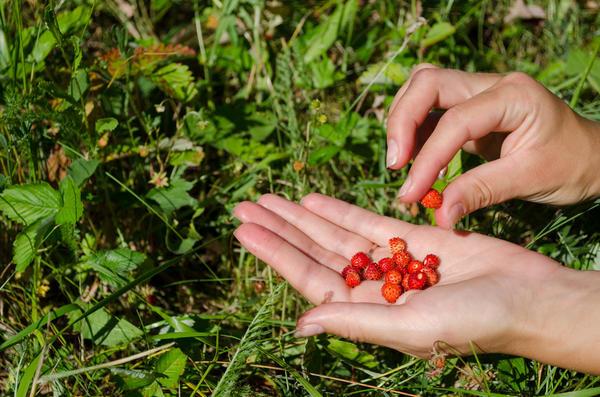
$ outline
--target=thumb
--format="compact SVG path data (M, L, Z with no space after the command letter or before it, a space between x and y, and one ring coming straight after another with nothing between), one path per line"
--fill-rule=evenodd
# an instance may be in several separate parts
M435 211L436 221L440 227L451 229L462 216L484 207L521 196L521 187L528 182L519 178L523 165L516 162L513 157L507 156L478 166L459 176L447 186L443 193L444 197L442 207Z

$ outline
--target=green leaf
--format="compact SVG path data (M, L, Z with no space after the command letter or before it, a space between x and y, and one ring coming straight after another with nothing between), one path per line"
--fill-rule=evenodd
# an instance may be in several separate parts
M6 36L3 30L1 28L0 30L0 71L4 70L5 69L10 66L10 56L8 48Z
M500 360L497 365L498 377L503 383L509 385L515 392L520 393L524 391L528 376L528 372L524 358L519 357Z
M107 118L102 118L97 120L95 124L95 130L97 134L101 134L104 132L110 132L114 130L118 125L118 121L115 119L111 117Z
M35 43L31 52L27 55L27 60L31 62L39 63L43 61L56 46L56 39L50 31L44 31L38 38Z
M360 84L366 85L370 84L385 85L401 85L405 83L410 73L410 68L404 66L398 63L390 63L384 71L380 75L379 73L380 69L385 66L385 62L381 62L369 66L366 71L361 74L358 80Z
M445 39L453 34L457 29L451 24L447 22L438 22L430 28L425 36L421 42L421 47L427 47Z
M86 159L80 158L75 161L69 166L67 170L67 174L71 176L79 186L82 186L84 182L92 176L100 163L100 161L95 159Z
M169 187L154 188L147 193L146 197L156 202L164 213L169 214L185 206L195 206L198 202L187 193L195 184L182 178L178 178L171 181Z
M141 388L149 385L153 383L157 377L156 375L148 371L134 370L125 369L117 367L111 367L110 370L112 374L117 376L119 386L124 390L133 390Z
M122 286L126 284L128 280L125 274L137 268L144 260L144 255L138 252L132 251L126 248L121 248L114 250L105 250L96 252L87 259L82 265L98 272L99 277L103 280L114 286Z
M55 215L62 207L62 201L59 193L48 184L44 182L40 184L31 184L6 188L0 195L0 211L7 217L17 222L25 225L29 225L40 219Z
M13 245L13 260L16 265L16 271L20 272L25 270L34 258L41 241L50 225L53 223L53 217L51 216L30 225L17 235Z
M127 344L136 339L143 333L140 329L125 319L114 316L109 313L103 308L92 313L81 321L80 331L83 338L92 340L97 345L103 345L111 348ZM79 315L81 310L69 313L71 317Z
M56 215L55 221L57 225L66 224L74 224L81 218L83 211L83 205L81 199L81 193L79 187L73 178L68 176L62 180L59 185L59 189L62 196L63 206Z
M28 365L19 381L18 388L17 387L16 397L25 397L28 395L28 391L36 371L39 360L42 355L39 355Z
M156 364L155 371L156 372L166 376L158 379L158 382L165 387L175 389L178 384L179 378L184 372L187 359L183 352L179 349L170 349L167 353L162 354Z
M345 359L364 367L371 368L377 366L374 356L369 353L360 350L355 344L348 342L343 341L335 338L330 338L329 341L328 349Z
M327 145L327 146L320 148L315 151L310 152L307 161L309 165L313 166L317 166L322 164L326 162L337 154L341 149L339 146L333 145Z
M340 30L344 4L339 4L334 11L323 24L316 28L317 30L307 45L306 51L303 58L304 62L308 64L318 57L326 52L333 44L337 38Z
M150 80L156 84L164 92L168 95L182 102L186 102L192 99L198 92L195 86L195 80L187 65L176 63L171 63L155 71L149 76Z

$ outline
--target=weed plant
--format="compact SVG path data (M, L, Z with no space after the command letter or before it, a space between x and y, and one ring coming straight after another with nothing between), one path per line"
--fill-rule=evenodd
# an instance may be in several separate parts
M393 200L407 173L385 169L385 110L414 65L422 61L469 71L492 72L523 71L533 76L586 117L600 121L600 61L595 62L599 40L600 4L596 1L547 0L537 2L541 16L514 15L519 2L478 0L450 1L346 0L342 1L180 0L78 0L48 1L0 0L0 363L0 394L10 396L54 395L59 396L384 395L543 395L557 393L580 397L600 394L599 378L517 357L485 355L451 359L439 374L428 363L379 346L356 343L327 334L302 340L293 337L295 319L311 306L267 266L245 251L231 236L237 224L230 212L238 203L271 192L297 201L309 192L321 192L383 214L418 224L431 223L429 213ZM599 201L561 209L513 201L481 210L463 219L459 227L519 243L578 269L600 269ZM465 153L458 154L440 187L482 161Z

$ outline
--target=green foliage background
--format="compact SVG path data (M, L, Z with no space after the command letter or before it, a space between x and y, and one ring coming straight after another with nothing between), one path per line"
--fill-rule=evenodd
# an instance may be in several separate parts
M21 396L40 394L157 396L172 395L391 395L400 392L412 395L532 395L562 393L571 396L600 395L598 378L516 357L492 355L450 359L439 374L428 363L382 347L352 343L329 334L298 341L293 336L295 320L310 305L231 237L237 224L230 212L238 203L271 191L294 201L313 191L328 194L380 213L417 223L430 223L430 215L415 207L398 205L393 199L407 172L385 169L385 112L395 93L419 61L477 72L523 71L533 76L586 117L600 121L600 61L595 61L600 21L599 3L552 0L535 2L544 16L505 18L518 9L512 1L367 1L153 0L148 2L75 0L51 1L0 0L0 385L3 394ZM600 252L597 202L561 209L513 201L479 211L462 220L460 227L520 243L578 269L600 269ZM438 186L482 161L463 153L453 159L448 175Z

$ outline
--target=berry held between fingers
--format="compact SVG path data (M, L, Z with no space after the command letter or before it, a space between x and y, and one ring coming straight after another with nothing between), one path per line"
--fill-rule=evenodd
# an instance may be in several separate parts
M349 272L345 278L346 282L346 284L350 287L354 287L358 286L361 282L361 277L359 273L352 271L350 272Z
M443 198L441 194L437 191L433 189L430 189L420 201L420 202L424 207L428 208L432 208L436 209L441 207L442 206Z
M392 254L396 254L398 252L407 250L406 249L406 242L402 239L398 237L394 237L390 239L389 240L389 244L390 250Z

